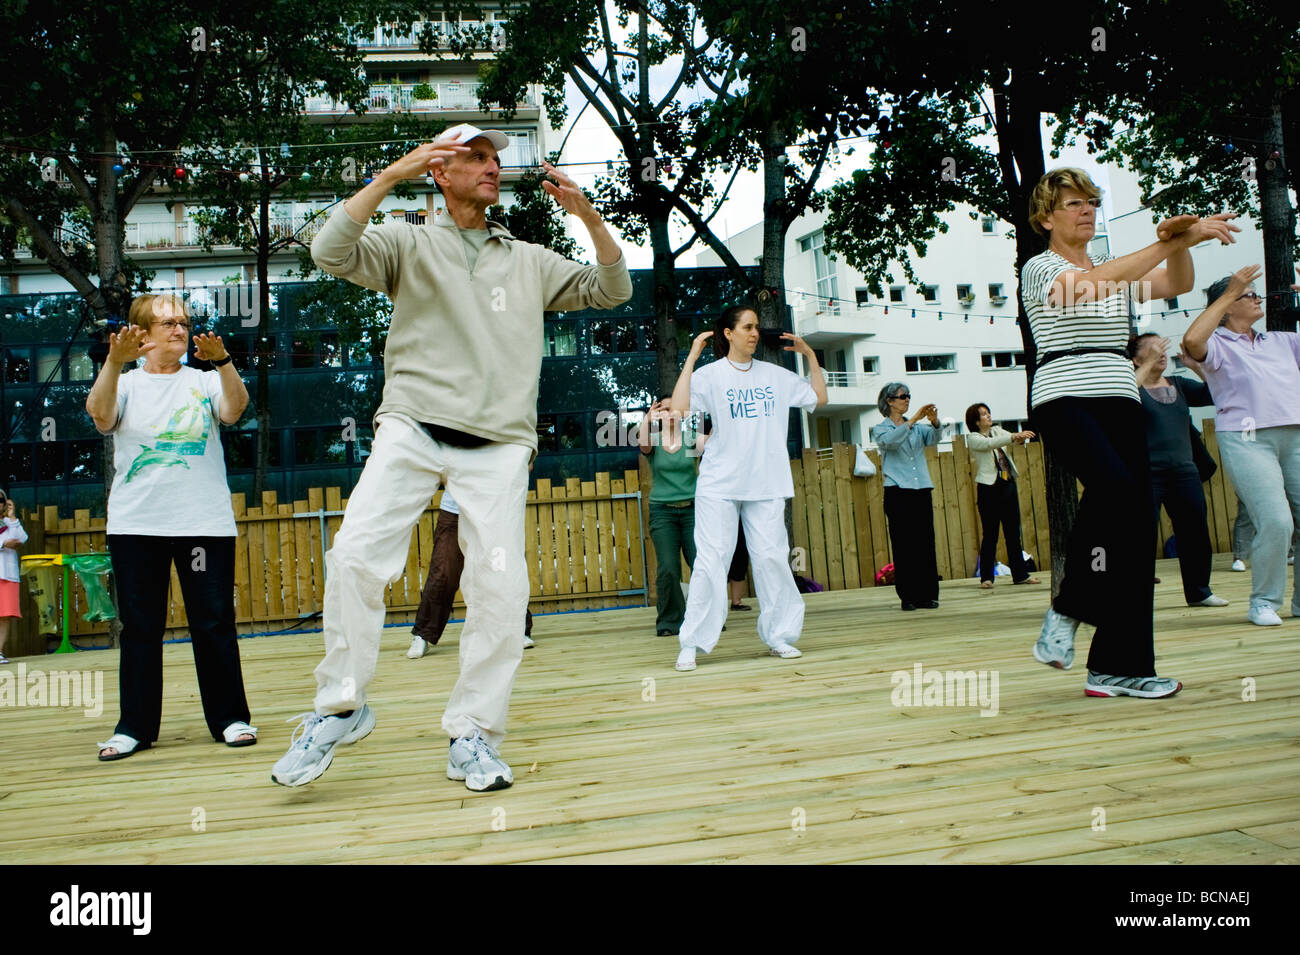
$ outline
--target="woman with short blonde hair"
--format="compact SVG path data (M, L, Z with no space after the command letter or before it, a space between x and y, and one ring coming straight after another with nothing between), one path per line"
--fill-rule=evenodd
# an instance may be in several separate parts
M214 739L237 747L257 742L244 693L233 607L235 526L218 427L238 421L248 403L248 393L218 335L195 335L195 358L212 362L217 370L202 372L186 364L191 318L183 300L174 295L144 295L132 302L128 326L110 335L108 355L85 403L98 431L113 435L115 474L108 501L106 537L116 583L122 625L119 678L122 713L112 737L98 748L100 761L120 760L152 745L159 735L162 699L162 646L173 563L182 590L207 728ZM142 366L124 374L124 367L140 359Z
M1031 425L1084 488L1068 549L1064 576L1032 652L1039 662L1067 670L1073 663L1075 631L1083 619L1097 626L1090 648L1085 692L1090 696L1166 697L1182 689L1179 681L1155 676L1153 630L1154 532L1146 439L1134 369L1126 354L1132 302L1172 297L1192 289L1195 278L1189 248L1211 238L1229 244L1236 229L1227 213L1204 218L1188 215L1165 219L1157 228L1155 243L1117 259L1090 250L1101 202L1100 191L1082 169L1065 168L1048 171L1033 189L1028 211L1034 229L1048 238L1048 249L1024 263L1020 273L1020 292L1037 355L1030 397Z

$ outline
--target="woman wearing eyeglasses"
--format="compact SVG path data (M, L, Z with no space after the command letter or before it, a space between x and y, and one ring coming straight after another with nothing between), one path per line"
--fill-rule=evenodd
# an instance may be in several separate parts
M1289 332L1256 332L1252 326L1264 315L1261 297L1250 288L1262 271L1259 266L1248 266L1212 284L1207 292L1208 307L1187 330L1182 341L1185 352L1200 363L1216 404L1216 433L1224 466L1256 529L1251 551L1252 589L1248 619L1258 626L1280 626L1285 584L1288 546L1296 527L1300 527L1300 335ZM1300 618L1300 566L1296 564L1291 616Z
M181 362L188 350L190 323L184 301L172 295L145 295L132 302L128 326L110 337L109 352L85 405L100 433L113 434L115 475L109 497L106 534L116 583L122 624L120 670L121 715L113 736L99 747L100 761L122 759L150 746L159 736L162 698L162 650L171 568L175 564L185 606L206 723L213 738L236 747L256 743L256 728L250 725L237 643L233 598L236 531L218 425L236 423L248 404L248 393L217 334L195 335L195 355L218 368L204 373ZM143 365L124 375L122 367L139 359Z
M881 453L885 508L894 560L895 589L904 611L938 608L939 591L931 497L933 485L925 455L925 447L939 444L941 432L936 405L925 404L909 417L911 390L902 382L889 382L878 394L878 409L885 419L871 429L871 436Z
M1067 551L1064 575L1033 652L1038 661L1063 669L1073 666L1074 638L1080 620L1094 624L1085 691L1088 696L1167 697L1181 689L1181 682L1155 676L1153 631L1154 531L1146 439L1134 369L1126 355L1130 309L1135 301L1173 297L1193 288L1194 274L1189 248L1208 239L1232 242L1231 213L1208 217L1180 216L1164 220L1157 228L1157 241L1139 251L1115 259L1090 253L1088 245L1094 236L1101 192L1082 169L1058 168L1041 177L1030 197L1029 218L1033 229L1048 239L1048 249L1023 264L1019 288L1037 354L1030 404L1033 430L1042 436L1056 458L1085 486Z

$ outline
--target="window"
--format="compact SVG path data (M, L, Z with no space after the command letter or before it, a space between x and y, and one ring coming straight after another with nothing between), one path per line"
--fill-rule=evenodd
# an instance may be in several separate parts
M95 377L95 366L90 357L88 346L75 345L69 350L68 361L68 380L73 381L93 381Z
M996 220L992 217L986 216L981 219L981 228L983 234L995 234Z
M852 443L852 427L851 422L847 419L843 419L839 422L840 426L840 440L844 443Z
M813 253L814 269L817 284L818 312L835 315L840 313L837 276L832 261L824 251L824 233L819 230L804 238L799 240L800 250Z
M863 357L863 373L872 375L879 374L879 356Z
M637 336L637 327L635 322L623 320L624 321L593 321L590 326L592 355L634 352L638 351Z
M1165 305L1168 310L1174 310L1178 308L1178 298L1176 297L1165 299Z
M577 355L576 321L553 321L546 323L545 328L546 355L550 357L571 356Z
M101 477L102 469L103 441L97 439L70 441L70 479L75 480L89 480Z
M910 355L905 357L905 367L907 372L933 372L952 371L956 370L955 354L937 354L935 355Z
M965 301L973 301L973 295L972 286L968 284L958 284L956 287L957 296L958 300Z
M1011 368L1025 368L1025 357L1023 352L1002 351L1004 352L986 352L981 355L981 367L988 369Z
M25 349L20 350L6 349L4 353L5 364L4 375L5 382L10 384L27 383L31 380L31 359L30 352Z
M939 297L939 286L935 285L922 285L921 290L924 300L928 302L937 302Z
M1002 283L990 283L988 287L988 292L990 299L997 300L995 299L1005 298L1004 287Z
M855 292L857 308L864 308L870 304L870 293L868 288L857 288Z
M40 347L36 349L36 383L43 383L50 381L62 381L61 367L63 349L60 347L53 347Z
M905 286L897 285L891 285L889 291L889 301L895 303L902 303L905 299Z
M843 374L847 372L846 352L842 350L831 351L829 358L829 363L824 367L828 371L837 372Z

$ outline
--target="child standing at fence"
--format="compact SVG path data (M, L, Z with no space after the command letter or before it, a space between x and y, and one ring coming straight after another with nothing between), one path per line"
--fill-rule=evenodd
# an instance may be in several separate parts
M27 535L18 518L13 500L0 490L0 665L9 663L3 652L10 626L10 621L21 617L19 602L19 565L18 548L27 541Z
M791 341L784 349L805 355L812 373L807 380L777 365L753 358L760 340L757 315L751 307L737 306L725 310L713 330L697 335L675 387L670 405L675 412L703 411L713 418L713 431L701 461L696 491L695 560L685 617L679 636L680 651L675 669L686 671L696 669L696 650L710 652L717 644L727 611L727 569L733 557L739 525L744 525L760 608L757 631L771 654L788 660L802 655L795 645L801 633L805 607L788 564L788 541L784 521L785 500L793 497L793 484L786 445L790 407L812 410L828 401L823 373L811 348L801 339L787 332L780 337ZM712 336L716 360L696 373L694 367L708 339Z

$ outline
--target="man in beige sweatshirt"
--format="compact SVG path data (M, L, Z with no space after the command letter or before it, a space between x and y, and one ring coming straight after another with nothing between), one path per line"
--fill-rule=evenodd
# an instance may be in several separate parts
M326 560L327 574L323 619L326 656L316 670L315 710L303 718L287 754L277 762L271 777L283 785L305 785L321 775L332 761L335 746L361 740L376 723L365 696L377 662L384 616L383 589L404 570L411 531L436 490L445 484L459 502L467 613L460 644L460 673L441 722L450 739L448 775L478 792L510 786L513 774L499 755L513 680L524 649L518 626L526 611L529 585L524 558L524 520L528 470L537 448L536 409L542 352L543 311L614 307L631 297L631 282L621 251L581 189L548 163L545 191L589 230L599 265L583 267L537 245L519 241L484 214L499 198L500 152L508 144L504 134L461 124L393 163L332 214L311 245L313 258L322 270L390 296L395 306L385 349L385 385L372 448ZM432 175L446 200L446 211L426 227L402 223L367 226L383 198L399 181Z

